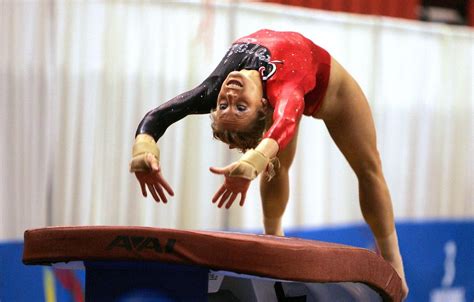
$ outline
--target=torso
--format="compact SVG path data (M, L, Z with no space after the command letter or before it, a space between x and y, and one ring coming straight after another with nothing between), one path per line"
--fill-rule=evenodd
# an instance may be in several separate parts
M239 39L234 43L238 44L245 43L255 43L264 46L269 49L271 55L268 68L272 69L271 73L266 72L267 77L261 77L266 83L266 94L270 103L273 107L280 97L280 91L290 86L303 91L305 103L304 115L312 115L318 111L322 100L325 94L329 79L331 59L330 55L323 49L317 46L310 40L298 33L292 32L279 32L268 30L260 30L260 31Z
M313 114L312 117L324 120L331 120L339 116L340 110L344 108L344 99L356 96L353 94L363 94L362 90L358 86L358 85L351 75L332 57L329 82L326 94L321 103L321 106L318 111ZM353 88L357 87L357 89Z
M312 115L315 118L322 119L329 118L334 110L334 104L337 97L338 90L341 85L341 78L344 73L344 71L342 67L336 60L332 58L331 61L331 68L329 82L327 89L326 94L321 102L321 106L320 106L319 110Z

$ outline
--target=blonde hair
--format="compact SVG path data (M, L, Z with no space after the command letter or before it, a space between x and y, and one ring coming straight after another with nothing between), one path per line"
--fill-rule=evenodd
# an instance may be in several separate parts
M212 122L211 126L213 133L213 137L229 145L232 145L244 152L249 149L255 148L262 139L266 126L267 111L263 108L257 111L256 117L252 123L244 130L238 131L232 131L222 128L217 119L215 109L211 113L211 118Z

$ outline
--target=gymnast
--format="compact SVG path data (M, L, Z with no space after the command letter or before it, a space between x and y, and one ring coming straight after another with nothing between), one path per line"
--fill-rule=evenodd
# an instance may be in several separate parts
M360 206L363 216L373 233L382 256L393 266L402 279L404 296L408 293L394 220L391 198L383 175L380 157L377 149L374 123L366 97L355 80L329 53L298 33L261 30L235 41L216 68L199 86L175 97L147 113L138 126L132 153L130 168L139 181L143 195L147 197L147 188L156 201L168 202L164 191L173 196L173 190L162 175L159 163L159 150L156 143L170 125L190 114L211 114L213 136L234 148L240 149L243 153L241 159L223 168L211 167L211 172L224 176L224 182L211 200L220 207L229 208L240 194L240 206L244 205L246 194L251 181L261 174L260 187L264 220L264 229L266 234L283 236L282 219L289 197L289 171L296 151L298 126L302 115L323 120L332 138L349 163L358 178Z

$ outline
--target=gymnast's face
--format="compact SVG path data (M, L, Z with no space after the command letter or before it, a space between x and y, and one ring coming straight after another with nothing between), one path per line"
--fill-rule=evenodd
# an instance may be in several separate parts
M266 105L266 101L263 97L262 84L259 73L254 70L233 71L229 74L222 85L217 101L217 105L215 117L220 126L227 130L236 131L243 130L257 118L257 112Z

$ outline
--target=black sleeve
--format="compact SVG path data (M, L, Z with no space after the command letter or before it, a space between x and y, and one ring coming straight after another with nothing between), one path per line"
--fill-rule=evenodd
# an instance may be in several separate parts
M216 68L204 82L195 88L177 96L149 112L145 116L140 123L136 132L136 135L145 133L150 135L157 141L164 133L169 126L174 123L190 114L203 114L210 113L212 109L216 106L218 96L221 86L228 74L232 71L244 69L253 69L257 70L262 66L267 66L269 55L269 50L261 45L246 43L233 44Z
M161 137L169 126L174 123L190 114L203 114L210 113L211 109L215 107L218 94L223 80L220 77L210 76L201 84L195 88L179 95L147 113L140 123L136 132L137 135L144 133L151 135L156 141Z

